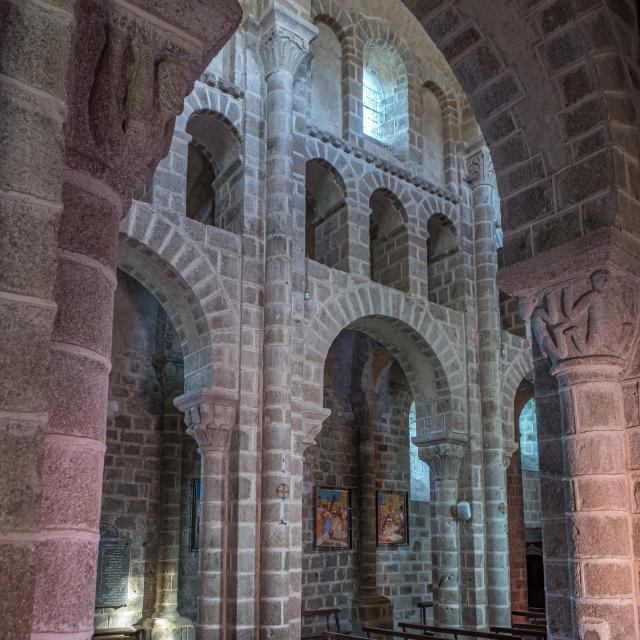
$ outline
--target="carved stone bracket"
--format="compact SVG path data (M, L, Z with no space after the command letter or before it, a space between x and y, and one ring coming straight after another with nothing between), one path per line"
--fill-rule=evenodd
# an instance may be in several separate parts
M513 440L510 440L506 442L505 441L504 446L503 457L502 462L505 469L509 468L513 456L519 447L518 443Z
M637 283L608 269L601 269L591 272L589 276L576 277L520 298L520 306L523 317L531 320L531 327L544 354L548 356L554 365L568 360L594 358L603 363L625 367L638 330L638 292Z
M331 410L323 407L311 404L302 403L292 405L292 419L294 426L293 434L294 438L294 449L299 455L303 455L306 449L310 446L316 446L316 439L320 432L325 421L331 414Z
M185 414L186 432L195 439L200 449L220 451L228 451L232 433L236 426L237 414L237 399L234 393L224 390L204 389L193 393L182 395L175 399L174 403L177 408Z
M278 4L274 4L262 18L261 27L260 52L263 64L265 79L277 71L287 71L294 75L298 67L309 53L309 44L318 35L318 29L311 23Z

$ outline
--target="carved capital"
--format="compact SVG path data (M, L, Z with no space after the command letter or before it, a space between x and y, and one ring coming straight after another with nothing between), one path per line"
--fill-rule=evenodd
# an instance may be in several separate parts
M442 441L425 445L417 443L420 459L427 463L436 480L458 480L460 472L461 465L465 450L465 444L460 442Z
M213 51L208 44L189 34L190 29L201 34L201 26L196 23L182 26L183 30L170 28L160 20L153 20L130 5L106 0L88 0L77 5L73 63L69 75L69 112L67 120L66 160L68 167L88 171L95 177L123 193L149 180L156 164L168 151L175 117L182 111L184 99L195 79L232 32L240 17L236 2L230 2L222 10L218 2L211 6L220 12L222 36ZM195 18L194 0L186 0L179 15L167 19Z
M472 187L483 185L489 185L495 188L496 182L496 175L488 149L486 147L469 156L467 160L467 180Z
M174 403L177 408L185 414L185 422L187 426L187 433L195 439L199 447L204 450L228 451L232 432L235 428L237 415L237 400L236 395L225 390L216 390L204 389L197 392L186 394L175 399Z
M638 320L638 283L609 269L594 270L587 276L575 277L521 297L520 306L523 317L530 320L532 329L544 354L548 356L554 365L571 360L596 359L599 363L625 367L637 334Z
M261 20L260 52L266 79L276 71L286 71L294 75L302 61L309 53L309 44L317 36L318 30L314 25L281 6L275 3Z
M357 426L362 430L369 428L375 429L375 426L380 422L386 406L381 395L377 393L360 393L355 393L351 404Z

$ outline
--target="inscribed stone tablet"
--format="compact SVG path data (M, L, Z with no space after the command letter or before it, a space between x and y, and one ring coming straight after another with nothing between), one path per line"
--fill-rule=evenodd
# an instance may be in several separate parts
M130 565L130 541L122 536L116 527L105 521L100 522L100 537L98 561L96 600L96 607L117 607L126 605L128 598L128 589Z

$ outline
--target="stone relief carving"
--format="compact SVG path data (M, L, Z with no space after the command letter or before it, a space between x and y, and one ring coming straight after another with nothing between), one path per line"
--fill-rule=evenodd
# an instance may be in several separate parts
M607 270L598 270L591 273L586 288L582 280L575 280L557 285L522 302L523 316L531 318L531 325L541 349L554 363L571 358L580 358L592 356L600 356L626 360L636 336L638 308L637 292L632 285L625 286L624 280Z
M469 157L467 161L467 180L472 185L479 183L485 183L495 185L496 181L496 176L494 167L489 153L487 149L483 149Z

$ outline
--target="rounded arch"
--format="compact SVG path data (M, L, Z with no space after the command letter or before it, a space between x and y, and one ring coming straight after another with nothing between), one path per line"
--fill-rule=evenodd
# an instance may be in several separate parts
M507 365L503 368L502 383L502 406L503 434L505 441L518 443L518 435L515 430L516 420L515 410L518 393L523 381L528 380L533 380L533 360L531 349L525 347L518 350L517 354L509 359ZM525 402L521 402L520 410Z
M225 386L236 377L234 362L238 362L234 346L228 354L230 360L216 362L216 336L220 334L222 327L232 327L238 323L236 306L228 294L213 263L191 238L168 216L158 214L143 204L135 202L121 226L118 260L118 267L143 285L159 302L172 322L180 341L184 358L185 393L211 387L215 384Z
M427 253L429 261L435 261L446 257L458 251L459 246L457 229L450 219L445 215L441 213L437 213L430 216L427 221Z
M512 264L613 223L638 235L631 220L637 218L638 198L625 175L631 165L637 173L638 157L638 106L630 104L636 95L631 82L635 69L611 75L610 66L596 65L593 53L607 54L613 65L622 70L629 65L614 33L626 29L625 41L638 45L638 35L632 10L626 8L628 23L602 0L585 4L563 4L562 19L551 18L547 7L539 3L524 5L504 0L496 2L490 17L482 5L471 0L457 0L444 15L440 12L445 0L427 3L416 0L403 0L445 57L466 94L492 154L502 201L506 264ZM599 220L584 215L590 204L609 209ZM619 188L626 195L624 206L614 194ZM621 151L628 160L615 163L614 156ZM634 132L624 142L620 136L623 130ZM619 110L621 95L627 106ZM551 227L548 218L556 215Z
M436 318L428 306L415 305L399 292L370 283L355 287L349 291L327 297L327 302L318 308L304 331L303 395L305 403L322 407L323 397L324 363L331 345L339 333L346 328L358 330L375 339L389 351L403 368L419 410L418 419L418 432L423 433L428 428L429 418L443 414L453 414L453 429L466 431L466 404L464 360L460 347L463 329L461 315L449 311L446 318ZM434 390L432 395L426 390Z

